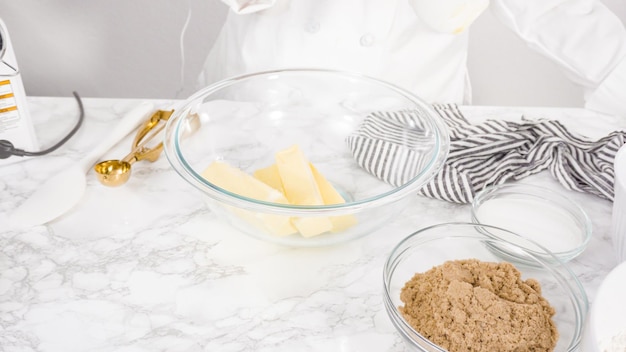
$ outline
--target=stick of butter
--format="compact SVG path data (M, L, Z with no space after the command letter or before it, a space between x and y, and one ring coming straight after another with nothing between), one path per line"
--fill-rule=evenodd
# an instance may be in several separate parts
M224 162L214 161L202 172L202 176L210 182L228 191L239 195L264 201L285 204L290 204L284 194L241 170ZM233 208L233 211L254 225L263 229L272 234L283 236L289 235L297 232L296 228L292 225L288 216L271 214L238 209Z
M291 204L298 205L324 205L324 201L320 190L316 182L308 161L299 147L295 145L287 149L277 152L275 156L276 164L286 197ZM331 230L333 226L328 217L302 217L298 218L292 218L292 223L304 237L311 237Z
M276 164L273 164L268 167L256 170L253 174L254 177L268 185L284 194L284 190L278 169Z
M276 163L269 166L255 171L252 176L224 162L214 161L203 171L202 176L214 184L228 191L239 195L264 201L284 204L303 205L328 205L346 203L343 198L326 178L308 161L299 147L296 145L275 154ZM356 224L357 220L353 215L333 216L291 217L257 212L229 207L231 211L255 226L275 235L284 236L299 232L303 237L310 237L329 232L339 232Z
M325 205L340 204L345 203L345 200L326 178L316 169L312 163L308 163L315 180L319 188ZM339 232L348 228L356 224L357 223L356 218L352 215L346 215L342 216L334 216L329 218L332 224L331 232Z
M312 171L309 166L310 164L299 147L295 144L293 147L277 152L275 156L277 169L284 189L285 195L291 204L298 205L324 205L324 201Z
M345 201L326 179L314 168L313 164L309 163L310 168L322 198L323 205L344 203ZM297 219L292 219L295 225L304 237L309 237L329 231L328 221L317 218L299 218ZM253 175L256 178L270 186L285 193L282 181L277 164L273 164L269 166L255 171ZM330 231L337 232L347 228L355 224L357 220L352 216L343 216L339 217L329 217L331 227Z

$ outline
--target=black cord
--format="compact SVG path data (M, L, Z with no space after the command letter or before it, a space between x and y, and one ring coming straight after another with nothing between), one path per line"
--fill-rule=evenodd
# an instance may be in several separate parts
M46 149L40 151L34 152L26 151L21 149L15 148L11 142L7 140L0 140L0 159L5 159L13 155L18 156L39 156L47 154L56 150L70 139L78 130L82 124L84 117L84 109L82 101L80 97L77 92L72 92L77 101L79 108L80 113L78 121L72 130L62 139L58 142L52 146Z

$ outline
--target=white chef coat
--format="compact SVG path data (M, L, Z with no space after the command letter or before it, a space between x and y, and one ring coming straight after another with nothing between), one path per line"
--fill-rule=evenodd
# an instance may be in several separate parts
M471 91L467 71L468 27L488 6L500 20L527 42L529 46L559 64L570 79L585 88L586 107L603 112L626 115L626 31L619 18L597 0L490 0L431 0L221 0L232 8L205 64L200 83L204 85L226 78L246 73L285 68L324 68L355 71L393 83L411 91L429 102L448 103L471 103Z

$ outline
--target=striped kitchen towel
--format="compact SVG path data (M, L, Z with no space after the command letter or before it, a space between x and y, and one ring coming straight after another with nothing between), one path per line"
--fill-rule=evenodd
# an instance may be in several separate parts
M547 169L557 181L567 189L590 193L612 201L614 196L614 171L613 162L618 149L626 143L626 131L615 131L601 139L593 140L567 130L560 122L553 120L524 120L520 122L489 120L479 124L470 124L455 104L432 106L448 125L450 132L450 151L445 164L435 177L418 192L425 196L456 203L471 203L476 193L487 187L521 179ZM411 111L373 112L365 119L360 128L347 138L347 143L359 165L380 179L393 185L402 185L424 165L423 155L419 150L420 144L429 141L417 112Z
M415 110L405 110L394 112L373 112L365 117L358 130L347 138L348 145L359 165L378 178L395 186L403 185L414 177L424 166L424 153L432 148L432 137L427 133L428 129L423 125L427 120L420 116L421 111Z

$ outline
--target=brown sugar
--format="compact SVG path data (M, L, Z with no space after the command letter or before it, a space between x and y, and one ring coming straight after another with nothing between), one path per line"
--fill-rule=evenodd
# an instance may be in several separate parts
M521 280L521 274L514 265L505 262L501 263L484 262L474 259L449 261L424 273L418 273L406 283L401 293L401 299L404 305L398 309L413 328L434 343L452 352L470 351L474 352L491 351L497 352L516 351L553 351L558 337L558 332L552 318L556 312L546 299L542 297L540 284L534 279Z

